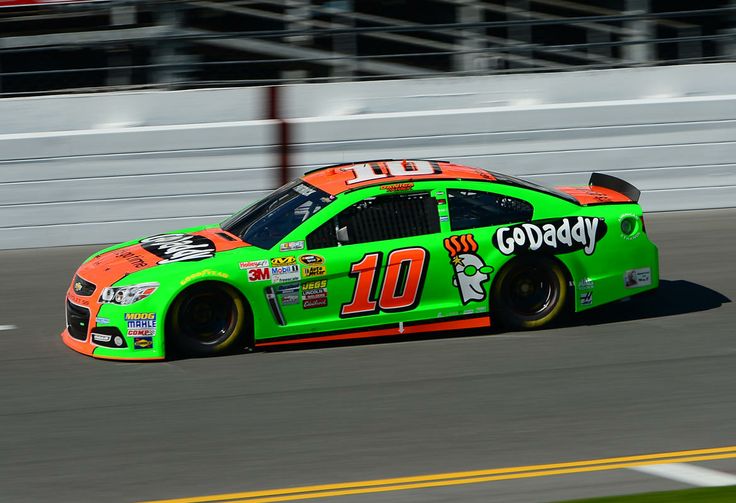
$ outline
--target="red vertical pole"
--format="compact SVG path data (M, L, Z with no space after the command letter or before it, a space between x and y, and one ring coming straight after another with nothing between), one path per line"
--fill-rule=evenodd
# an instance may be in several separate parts
M288 167L289 169L289 122L281 117L280 86L271 86L267 88L268 90L268 119L277 121L276 136L276 141L278 152L280 173L279 176L281 186L289 181Z

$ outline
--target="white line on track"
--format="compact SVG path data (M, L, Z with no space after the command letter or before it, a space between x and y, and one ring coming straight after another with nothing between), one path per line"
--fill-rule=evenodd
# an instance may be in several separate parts
M667 464L663 464L633 467L628 469L673 480L696 486L710 487L713 486L723 486L736 485L736 475L689 464L679 463L671 463Z
M6 330L10 330L17 329L18 327L14 325L0 325L0 331Z

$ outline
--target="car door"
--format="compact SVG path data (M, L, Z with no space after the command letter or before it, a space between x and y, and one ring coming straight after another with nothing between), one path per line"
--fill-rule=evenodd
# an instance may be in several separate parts
M500 226L528 221L532 219L534 209L530 203L523 198L523 194L518 188L514 192L514 196L509 195L506 186L494 185L490 189L486 183L467 183L462 186L455 184L449 185L447 189L447 198L449 214L449 229L444 244L454 268L453 284L462 306L473 307L488 306L491 285L494 276L509 258L501 253L493 244L493 235Z
M300 268L301 278L298 290L293 282L275 290L285 323L279 333L310 334L317 338L325 333L347 331L384 326L394 326L398 334L403 333L403 324L434 317L443 304L446 294L430 286L439 281L449 282L451 271L447 266L438 270L432 266L439 260L446 261L437 200L432 193L439 185L404 184L394 192L376 187L360 189L341 196L341 210L332 217L321 222L306 235L304 249L295 255Z

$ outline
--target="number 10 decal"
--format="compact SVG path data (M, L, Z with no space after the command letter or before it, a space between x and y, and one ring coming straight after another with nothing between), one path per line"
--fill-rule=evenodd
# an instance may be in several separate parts
M356 277L356 283L351 302L341 305L340 317L362 316L382 312L394 312L414 309L419 303L427 269L428 251L420 246L393 250L388 256L385 273L377 300L376 293L378 289L378 270L382 262L382 252L367 253L362 259L351 266L350 276Z

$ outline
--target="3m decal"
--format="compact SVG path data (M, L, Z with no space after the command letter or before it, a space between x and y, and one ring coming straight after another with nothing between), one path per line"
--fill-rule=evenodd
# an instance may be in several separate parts
M340 316L347 317L373 314L379 311L394 312L414 309L419 303L426 274L429 252L420 246L393 250L387 257L386 270L378 299L374 299L378 288L378 276L377 271L382 261L382 256L380 252L368 253L358 262L352 264L350 276L357 278L351 302L341 305Z
M279 249L281 252L285 252L296 251L304 249L304 241L295 241L293 242L288 242L280 244Z
M257 260L241 262L239 264L239 269L244 270L254 268L258 268L269 267L269 261L265 259L261 260Z
M415 176L441 174L441 170L438 163L430 161L402 161L377 162L357 164L341 168L344 171L352 171L355 177L345 183L348 185L395 176Z
M486 299L486 290L482 285L490 279L490 273L494 272L494 267L485 264L483 260L477 253L478 245L472 234L464 234L445 238L443 243L449 254L451 263L454 268L452 283L459 291L463 305L467 304L472 301L480 301Z
M297 281L301 280L300 273L300 265L285 265L287 266L271 267L270 270L270 275L272 283L285 283Z
M213 257L216 250L214 243L210 240L202 236L189 234L164 234L154 236L141 240L142 247L147 251L163 259L157 264L164 264L187 261L195 261Z
M248 279L249 282L255 282L269 280L271 279L270 267L259 267L247 269Z
M647 286L651 285L651 268L642 268L640 269L629 270L624 273L624 284L626 288L633 288Z
M568 217L560 219L547 220L498 228L492 239L493 244L504 256L522 252L542 250L557 254L567 253L583 249L586 255L590 255L594 253L597 242L606 234L607 228L603 219L595 217Z
M270 259L270 264L272 267L279 266L291 265L296 263L296 259L295 256L284 256L282 257L278 257Z
M145 349L151 349L153 346L153 341L151 337L139 337L134 339L134 350Z
M312 277L317 277L326 275L326 267L322 265L314 265L312 266L306 266L302 267L302 273L303 277L307 278Z
M320 265L324 264L324 259L322 256L311 254L307 255L303 255L298 258L300 262L305 265Z

